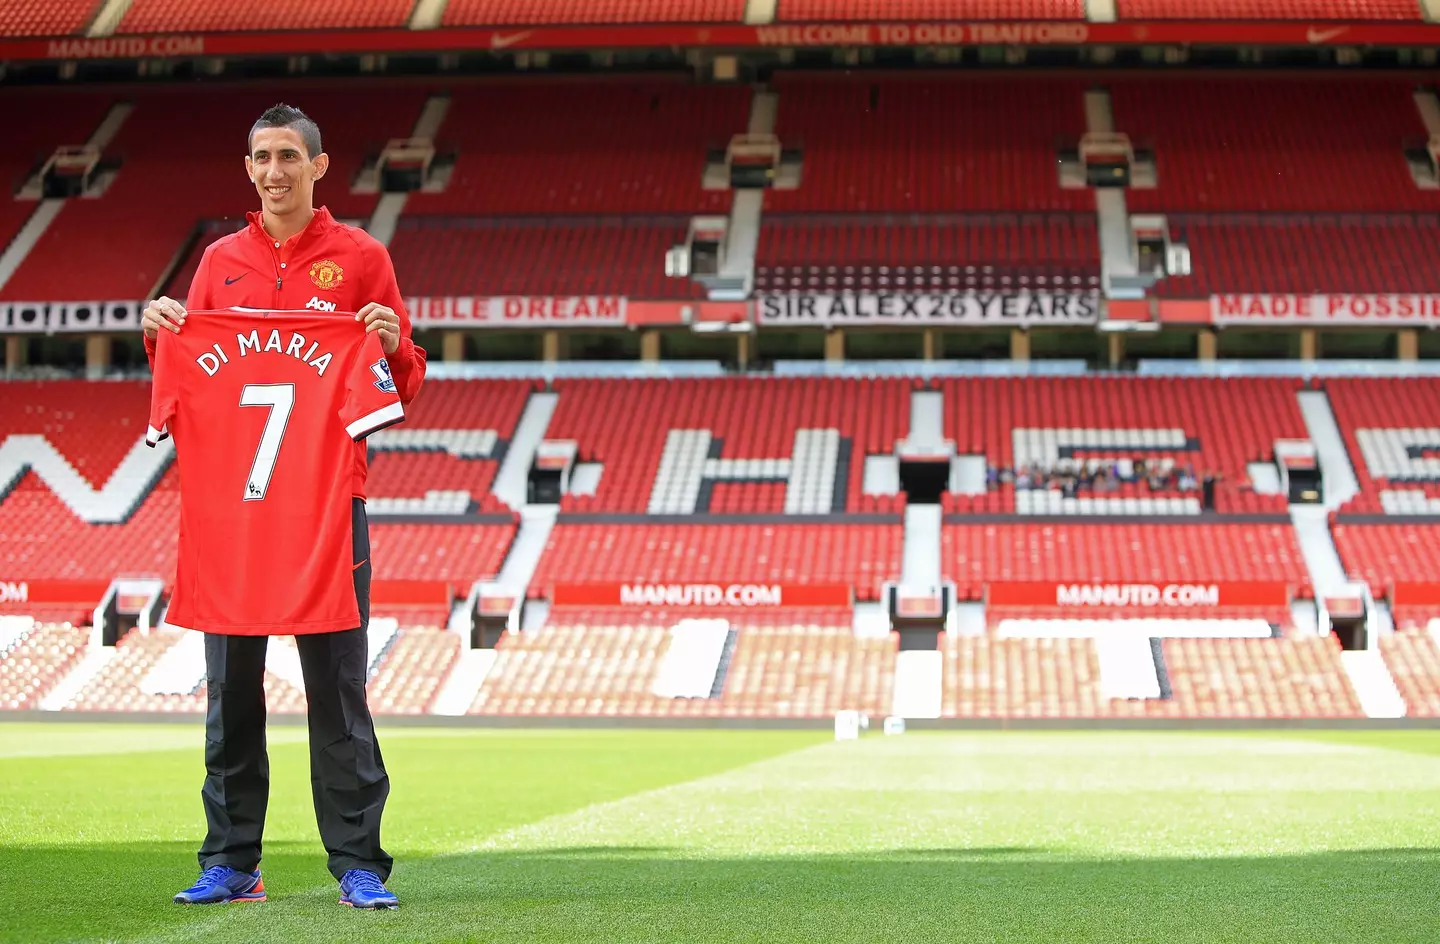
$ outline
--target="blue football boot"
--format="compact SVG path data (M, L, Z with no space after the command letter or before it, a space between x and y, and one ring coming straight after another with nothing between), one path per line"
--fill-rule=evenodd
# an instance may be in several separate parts
M239 871L228 866L218 865L205 869L196 884L177 894L173 900L181 904L214 904L234 902L257 902L266 900L266 893L260 871L249 873Z
M389 891L376 873L360 869L351 869L345 873L340 882L341 895L340 903L352 907L366 909L388 909L397 908L399 904L397 897Z

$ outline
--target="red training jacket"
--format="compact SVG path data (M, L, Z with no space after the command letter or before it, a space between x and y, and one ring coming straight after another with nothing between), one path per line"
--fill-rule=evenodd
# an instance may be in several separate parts
M319 207L304 230L280 244L263 230L260 211L247 214L248 227L218 240L205 250L185 301L187 309L212 310L239 307L267 310L357 311L374 301L394 309L400 318L401 341L396 353L386 356L401 402L407 407L419 392L426 370L426 351L413 343L411 321L399 289L387 248L363 230L336 221L326 207ZM367 473L367 448L363 442L356 444L352 495L364 499ZM155 342L146 337L144 346L153 372L155 365Z

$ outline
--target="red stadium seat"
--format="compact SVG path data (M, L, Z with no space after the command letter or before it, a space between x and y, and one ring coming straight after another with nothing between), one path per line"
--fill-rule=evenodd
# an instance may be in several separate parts
M1209 75L1204 78L1155 75L1109 82L1116 131L1127 133L1136 145L1154 148L1159 189L1127 191L1128 206L1133 212L1230 211L1309 213L1433 210L1440 207L1440 191L1420 191L1407 171L1402 149L1408 142L1425 140L1426 131L1412 97L1413 82L1390 77L1349 76L1343 80L1316 77Z
M876 600L883 581L899 578L902 531L901 526L861 524L727 525L704 524L623 526L561 523L555 527L530 587L531 596L549 596L557 582L688 583L722 581L789 584L802 583L844 583L852 585L857 599Z
M946 577L955 581L962 598L980 599L987 581L1127 582L1167 582L1179 580L1200 582L1281 581L1299 589L1308 585L1308 573L1292 527L1278 524L1089 524L947 524L942 532L942 563Z
M745 0L541 0L448 0L442 21L444 26L535 25L578 23L738 23L744 18Z
M0 299L31 300L145 299L154 297L159 282L198 227L208 220L227 217L258 199L244 177L239 151L240 136L282 92L272 87L236 91L183 86L144 90L134 96L135 107L105 153L124 162L101 198L69 200L1 292ZM322 128L324 145L333 158L328 180L317 188L317 199L341 219L368 217L378 199L376 195L351 195L346 184L361 168L367 148L378 149L387 137L408 136L427 94L420 88L406 85L368 88L363 115L354 111L354 83L318 83L292 103L310 112ZM156 180L167 181L167 200L186 212L154 213ZM208 119L201 125L180 118L203 108ZM216 136L215 128L234 128L234 137Z
M922 216L898 223L882 217L772 214L765 216L757 254L756 291L867 292L998 290L1077 290L1098 288L1100 257L1093 214Z
M1263 20L1417 20L1421 18L1417 0L1117 0L1117 11L1121 19L1142 20L1174 19L1215 21L1252 19Z
M1082 81L1025 76L944 78L857 75L840 78L780 74L773 83L779 94L777 132L784 146L804 148L802 183L797 190L769 192L765 204L773 211L840 211L851 213L990 211L1093 211L1094 197L1089 191L1060 189L1057 168L1057 147L1064 140L1077 143L1085 128Z
M1408 717L1440 717L1440 646L1426 629L1410 628L1379 637L1379 648L1406 706Z
M1154 287L1157 294L1170 297L1201 298L1223 294L1267 294L1428 293L1432 286L1427 270L1440 230L1433 214L1300 215L1290 214L1233 214L1204 216L1170 215L1171 236L1187 243L1192 255L1193 276L1164 278Z
M965 21L988 20L1083 20L1086 14L1084 0L780 0L777 18L787 21L801 22L824 21L895 21L954 20Z
M751 93L746 87L695 86L677 81L597 77L580 84L570 81L493 81L461 85L453 91L449 113L437 139L437 146L459 148L452 178L445 193L412 193L405 213L423 216L654 214L728 211L732 193L701 189L707 149L722 146L745 129Z
M505 218L459 219L403 218L389 247L399 280L406 293L421 296L558 296L619 295L635 299L703 298L706 290L698 283L666 277L663 262L666 251L687 238L687 219L615 217L607 218Z
M7 0L0 8L0 37L49 36L60 36L80 33L87 26L103 4L98 0Z
M392 28L405 26L414 6L413 0L328 0L322 4L301 0L284 0L261 7L211 0L135 0L125 14L116 32L123 34L271 30L277 29L304 30L331 28Z
M17 189L30 174L40 169L57 147L84 145L99 126L115 96L109 93L67 88L53 89L6 89L6 146L0 149L0 179ZM0 247L7 246L37 207L38 202L14 200L8 192L0 200ZM0 10L0 19L7 14Z
M723 442L725 458L780 459L791 457L797 429L834 428L853 443L848 476L836 485L845 495L847 511L876 510L875 499L863 496L863 454L891 451L907 431L909 380L727 379L709 380L639 381L574 380L557 382L560 397L548 434L553 438L578 440L582 459L604 463L605 469L597 494L592 498L565 498L564 507L579 511L645 512L670 429L708 429ZM780 513L785 509L775 489L765 486L747 492L750 513ZM621 424L613 421L618 416L636 417L642 422ZM738 499L733 495L726 500L734 508Z
M1014 430L1018 428L1078 429L1083 430L1167 429L1180 430L1187 442L1184 449L1165 451L1076 447L1075 458L1125 458L1172 459L1179 468L1190 464L1197 476L1217 474L1217 511L1240 513L1284 513L1284 497L1257 495L1248 490L1247 463L1271 458L1276 438L1309 438L1296 398L1297 382L1279 379L1091 378L981 378L944 380L946 432L960 454L984 454L992 467L1014 468ZM1015 509L1014 488L1006 486L980 497L945 495L947 511L1001 514ZM1108 498L1144 497L1151 493L1142 485L1124 486Z

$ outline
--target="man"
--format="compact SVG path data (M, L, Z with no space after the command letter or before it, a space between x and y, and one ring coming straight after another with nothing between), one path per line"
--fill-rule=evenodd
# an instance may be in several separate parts
M277 310L355 311L366 332L377 332L401 402L408 406L419 390L425 373L425 351L413 344L410 324L386 248L362 230L337 222L324 207L314 208L314 186L329 167L317 125L301 111L281 103L267 110L251 128L245 165L261 201L261 211L249 214L247 228L218 240L205 251L185 303L194 310L240 307ZM361 622L358 628L296 637L307 697L312 790L318 826L329 856L328 866L340 883L341 903L360 908L391 908L399 901L385 886L393 861L380 845L381 815L390 788L365 694L371 563L364 500L366 448L356 443L352 482L353 578ZM206 725L206 774L202 795L208 831L199 853L201 880L175 896L175 902L196 904L265 900L259 865L269 782L264 726L264 671L267 636L205 634L208 705ZM163 296L149 304L141 317L146 349L153 369L158 331L182 331L187 307Z

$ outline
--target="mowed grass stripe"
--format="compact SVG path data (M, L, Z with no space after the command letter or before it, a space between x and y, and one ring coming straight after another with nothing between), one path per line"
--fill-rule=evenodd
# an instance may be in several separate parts
M271 744L272 785L263 867L272 897L265 914L241 915L241 905L217 910L180 908L168 899L196 873L195 849L204 831L199 792L203 770L200 730L193 751L20 758L0 763L0 895L6 902L0 941L140 940L192 928L221 927L219 939L242 941L312 939L341 913L316 832L311 808L307 747L301 743ZM725 770L816 743L824 736L803 732L508 732L387 730L381 739L394 786L383 841L397 859L397 887L403 890L405 873L426 857L471 846L487 834L569 810ZM13 726L0 724L0 752Z
M405 904L394 914L354 914L338 906L303 803L290 796L265 860L272 902L200 912L165 905L172 881L134 905L64 915L24 913L12 940L281 941L709 942L716 941L1291 942L1434 942L1440 922L1440 764L1433 733L1340 738L1128 733L928 734L836 744L812 736L722 732L460 735L446 737L396 737L389 759L397 790L387 823L387 843L401 860L394 883ZM181 882L193 872L193 841L165 843L111 810L103 817L113 837L106 843L32 844L42 866L33 894L54 899L61 877L93 876L105 862L134 862L139 875L163 872ZM277 797L304 781L304 755L293 744L276 750ZM197 780L190 780L185 815L198 818ZM0 773L0 804L13 799Z

